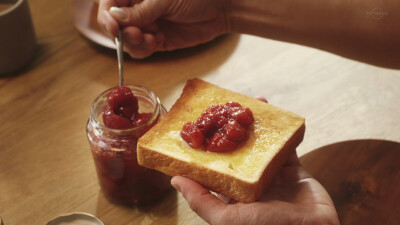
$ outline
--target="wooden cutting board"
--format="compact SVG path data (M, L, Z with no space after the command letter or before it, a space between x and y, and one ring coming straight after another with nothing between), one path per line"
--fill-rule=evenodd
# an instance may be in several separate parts
M303 165L327 190L331 196L335 204L342 225L351 224L377 224L396 225L400 224L400 143L382 140L352 140L333 144L319 148L301 157L300 160Z

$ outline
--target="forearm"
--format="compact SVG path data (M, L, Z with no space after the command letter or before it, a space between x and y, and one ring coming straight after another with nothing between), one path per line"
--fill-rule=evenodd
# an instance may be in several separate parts
M382 1L378 3L373 0L330 0L326 1L316 0L230 0L227 12L230 23L230 31L255 35L304 45L317 48L347 57L383 66L400 68L400 4L396 1Z

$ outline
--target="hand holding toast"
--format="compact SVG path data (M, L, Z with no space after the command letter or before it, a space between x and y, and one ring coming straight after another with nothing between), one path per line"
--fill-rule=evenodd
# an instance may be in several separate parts
M184 177L176 176L171 180L171 184L180 192L187 201L192 210L196 212L201 218L211 224L228 224L232 225L241 224L272 224L276 225L283 224L339 224L338 217L332 201L325 189L312 176L306 172L299 162L297 155L294 151L291 156L275 178L274 182L264 193L261 199L257 202L248 204L242 203L238 203L228 204L218 198L207 189L196 182Z
M239 224L272 224L276 225L283 224L339 224L338 217L332 201L329 195L320 183L304 170L300 163L295 150L293 150L288 159L273 180L272 184L263 193L259 201L252 203L240 203L226 197L218 195L218 197L212 194L209 190L193 180L180 176L176 176L172 178L171 183L183 196L187 201L191 209L207 222L211 224L228 224L232 225ZM256 99L268 103L266 98L257 96Z

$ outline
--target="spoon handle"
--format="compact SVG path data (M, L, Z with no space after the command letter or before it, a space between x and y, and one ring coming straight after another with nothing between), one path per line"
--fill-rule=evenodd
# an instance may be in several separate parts
M122 33L120 29L118 35L115 39L115 41L117 52L118 61L119 77L119 86L123 86L124 80L123 71L124 73L123 56L123 44Z

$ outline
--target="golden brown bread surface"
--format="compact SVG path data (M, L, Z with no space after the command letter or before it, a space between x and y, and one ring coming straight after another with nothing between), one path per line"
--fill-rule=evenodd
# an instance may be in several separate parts
M223 194L240 202L253 202L257 200L286 160L291 152L301 143L305 131L304 118L295 114L247 96L224 89L199 79L193 79L188 81L180 97L170 110L167 116L138 140L138 161L140 165L157 170L172 176L181 175L195 180L211 190ZM192 149L180 136L180 132L184 124L189 121L195 121L211 104L224 104L230 101L239 102L243 107L248 107L253 113L254 123L250 131L249 140L242 146L234 151L225 153L209 152L199 149Z

